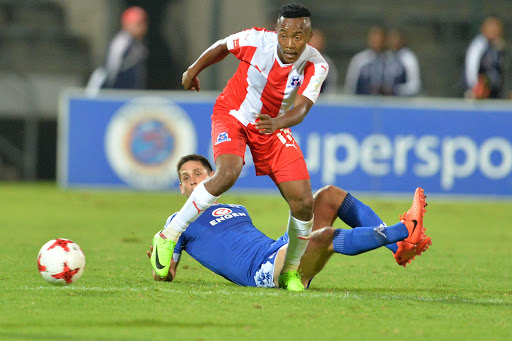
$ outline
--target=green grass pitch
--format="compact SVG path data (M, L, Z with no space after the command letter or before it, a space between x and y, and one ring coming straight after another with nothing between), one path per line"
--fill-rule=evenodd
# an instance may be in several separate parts
M282 290L239 287L208 271L185 254L175 283L155 283L150 279L151 268L145 254L153 235L163 224L167 216L181 207L184 198L176 193L155 193L61 190L52 184L2 184L0 188L0 340L261 340L265 339L290 340L510 340L512 329L512 201L452 201L429 196L424 226L434 242L431 248L404 269L396 264L390 252L384 248L354 257L335 255L305 293L290 293ZM60 237L72 239L82 247L88 264L83 276L77 283L67 287L52 287L39 276L36 264L37 252L46 241ZM256 225L274 239L284 233L288 210L285 201L278 195L249 195L233 192L222 197L222 202L242 204L248 208ZM410 206L410 200L361 197L390 225Z

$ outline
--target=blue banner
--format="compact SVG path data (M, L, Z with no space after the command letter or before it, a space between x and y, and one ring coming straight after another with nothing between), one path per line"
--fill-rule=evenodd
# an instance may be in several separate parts
M505 102L469 102L462 100L421 100L337 98L318 101L300 125L292 128L292 132L304 153L314 189L330 184L358 192L409 193L418 186L424 187L430 193L512 196L512 106ZM116 187L146 190L161 190L176 189L178 184L175 166L178 159L185 154L198 153L212 158L210 130L212 109L216 96L191 93L163 93L139 92L132 94L113 92L90 98L80 93L68 93L63 96L59 121L59 157L58 176L60 185L74 187ZM247 151L244 169L234 188L242 190L275 190L275 184L267 177L256 177L250 154Z

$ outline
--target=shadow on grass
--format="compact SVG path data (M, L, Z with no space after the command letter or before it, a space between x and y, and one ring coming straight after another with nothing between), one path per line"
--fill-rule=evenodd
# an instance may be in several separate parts
M142 319L144 320L108 321L66 321L64 333L46 333L38 330L31 333L26 330L28 326L26 322L6 323L0 323L0 328L6 330L12 329L20 331L0 331L0 340L18 339L21 340L69 340L70 336L66 335L65 331L70 330L74 330L73 340L92 340L87 336L80 337L79 334L83 332L76 329L92 330L99 328L92 339L97 340L113 340L112 335L103 337L99 337L97 333L104 328L108 330L107 334L111 334L117 328L125 330L132 329L140 331L141 328L162 329L205 329L209 328L226 329L240 329L247 328L247 324L240 324L220 322L216 323L204 321L205 322L183 322L175 321L169 324L169 321ZM62 328L61 321L56 321L52 323L45 323L45 328L54 328L58 330ZM38 325L31 325L31 327L38 328Z
M139 320L109 321L66 321L66 327L75 328L105 327L109 328L113 327L132 328L150 327L153 328L207 328L211 327L222 328L242 328L248 325L246 324L240 324L220 322L219 323L215 322L202 321L188 322L174 321L171 323L167 320L158 320L143 319ZM8 323L0 323L0 328L22 328L27 327L27 323L22 322ZM55 321L52 323L45 323L45 327L60 326L62 321ZM0 332L0 336L6 333L4 332Z

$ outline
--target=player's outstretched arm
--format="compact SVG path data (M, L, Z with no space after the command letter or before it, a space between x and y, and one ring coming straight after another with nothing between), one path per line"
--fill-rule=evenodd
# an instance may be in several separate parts
M258 114L257 117L259 120L255 122L255 126L261 133L270 134L279 129L292 127L302 122L314 103L309 99L302 95L297 95L294 104L292 108L281 115L275 118L273 118L266 114Z
M200 91L200 85L198 77L197 77L201 71L210 66L223 60L229 53L226 39L221 39L212 45L206 50L202 53L200 57L183 73L182 80L182 84L185 90L193 90Z

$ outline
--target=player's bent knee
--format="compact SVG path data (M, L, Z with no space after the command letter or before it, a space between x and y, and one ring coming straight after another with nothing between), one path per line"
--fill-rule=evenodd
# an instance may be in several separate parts
M327 200L334 197L340 197L344 198L347 194L348 193L344 190L336 186L332 185L328 185L318 190L315 194L315 198L316 200L323 199L321 200L325 199Z
M322 188L316 192L314 197L315 205L320 206L328 207L333 205L337 206L333 208L337 209L344 200L347 194L347 192L340 188L332 185L329 185Z

